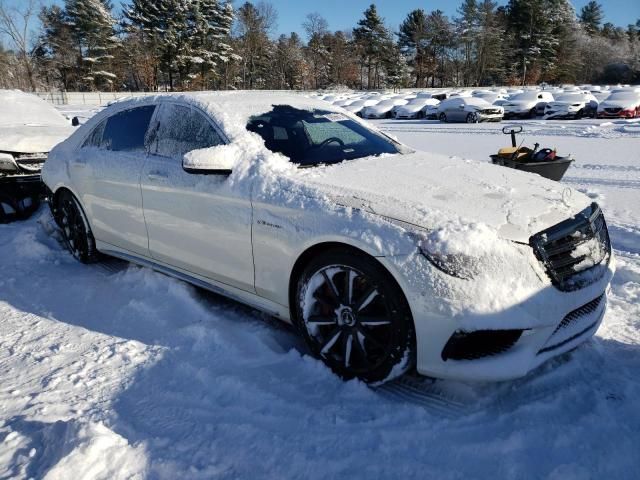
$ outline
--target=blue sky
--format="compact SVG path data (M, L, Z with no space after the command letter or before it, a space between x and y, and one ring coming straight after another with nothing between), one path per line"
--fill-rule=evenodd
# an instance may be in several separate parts
M428 11L438 9L442 10L450 17L456 16L457 9L463 0L305 0L270 0L278 12L278 22L275 34L295 32L303 33L302 23L308 13L317 12L327 19L331 30L351 30L362 16L363 11L372 3L376 4L380 14L384 17L387 24L396 30L408 12L419 7ZM604 10L606 16L605 20L624 27L640 19L640 0L598 0ZM577 12L590 0L570 0ZM41 0L44 5L57 4L63 4L64 0ZM6 5L21 5L24 0L5 0ZM121 0L112 0L116 8L116 12L120 10ZM246 0L234 0L235 6L239 6ZM508 0L497 0L499 4L506 4Z
M458 7L462 0L323 0L306 1L302 0L271 0L278 11L278 33L288 33L292 31L302 32L301 25L306 15L311 12L317 12L327 19L331 30L351 29L362 16L362 12L373 2L380 13L385 19L387 24L396 29L410 10L422 8L428 11L438 9L442 10L450 17L455 16ZM635 23L640 17L640 0L600 0L606 15L606 21L625 27L630 23ZM577 12L590 0L570 0ZM498 0L498 4L506 4L507 0ZM235 5L241 5L243 1L235 0Z

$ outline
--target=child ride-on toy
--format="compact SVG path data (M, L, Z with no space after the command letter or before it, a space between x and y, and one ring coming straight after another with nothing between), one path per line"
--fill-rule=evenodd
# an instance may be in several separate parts
M548 148L540 149L538 143L535 144L533 150L527 147L517 146L515 134L523 131L522 126L516 127L507 127L502 128L503 133L511 136L512 146L500 149L497 154L491 155L492 163L537 174L549 179L558 181L562 179L567 170L574 159L569 156L565 157L557 156L556 151Z

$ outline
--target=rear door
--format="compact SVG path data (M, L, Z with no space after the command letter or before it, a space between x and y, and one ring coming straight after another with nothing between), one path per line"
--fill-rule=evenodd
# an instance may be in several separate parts
M150 155L145 165L141 180L145 219L149 236L149 247L151 255L160 262L248 291L254 291L254 273L251 237L252 210L249 192L240 192L232 187L227 176L186 173L182 167L183 156L190 151L212 147L223 143L223 137L211 120L200 110L188 105L173 103L163 103L154 122L155 135L150 145Z
M142 210L142 199L140 189L140 175L146 159L146 145L147 131L155 109L154 104L124 110L109 117L96 126L76 153L70 164L70 174L74 185L89 218L96 239L120 248L143 255L148 256L148 238Z

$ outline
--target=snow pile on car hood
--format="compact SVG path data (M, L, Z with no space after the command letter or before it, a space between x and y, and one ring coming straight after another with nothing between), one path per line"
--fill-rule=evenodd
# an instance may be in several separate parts
M33 153L48 152L57 144L69 136L74 130L69 121L59 112L53 106L36 96L18 91L0 91L0 103L3 107L0 111L0 151L24 153Z

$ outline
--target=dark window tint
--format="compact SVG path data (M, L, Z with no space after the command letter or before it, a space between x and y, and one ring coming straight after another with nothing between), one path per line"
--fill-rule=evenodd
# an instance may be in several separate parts
M187 152L219 145L223 143L220 137L214 128L202 114L196 110L187 106L168 104L164 104L160 113L158 130L152 142L151 151L159 155L172 158L181 159Z
M124 111L116 114L108 118L102 135L101 148L113 151L145 151L145 137L155 106L145 106Z
M392 141L379 134L372 131L356 121L343 114L316 110L312 111L295 109L289 106L275 106L272 112L252 118L247 126L248 130L257 133L264 139L266 148L274 152L281 153L291 159L293 163L304 165L315 165L321 163L333 163L375 155L399 153L398 149Z
M90 147L96 147L96 148L100 147L104 130L105 129L106 121L102 121L97 127L95 127L91 134L86 139L82 146L83 148Z

